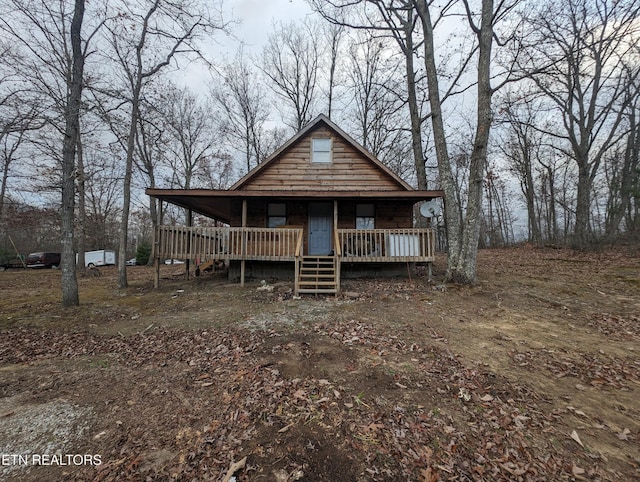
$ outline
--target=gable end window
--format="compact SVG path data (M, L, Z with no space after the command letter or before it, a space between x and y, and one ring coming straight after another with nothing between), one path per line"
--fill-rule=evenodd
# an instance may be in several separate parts
M267 209L267 228L274 228L280 226L286 225L286 203L269 203Z
M311 161L314 163L332 163L332 144L330 138L318 138L316 139L312 139L312 152Z

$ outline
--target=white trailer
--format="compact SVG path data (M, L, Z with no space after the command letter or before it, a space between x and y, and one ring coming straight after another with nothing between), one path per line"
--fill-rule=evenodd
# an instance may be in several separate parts
M111 250L97 250L95 251L85 252L85 267L93 267L111 265L116 265L116 256L115 251ZM76 261L79 259L76 255Z

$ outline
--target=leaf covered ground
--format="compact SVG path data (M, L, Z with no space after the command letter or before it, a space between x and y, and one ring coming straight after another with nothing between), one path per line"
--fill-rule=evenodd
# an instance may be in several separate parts
M80 279L81 307L65 310L60 307L59 271L9 271L0 273L0 447L2 480L90 480L99 481L144 480L281 481L596 480L615 481L640 479L640 257L626 250L598 253L516 248L480 252L478 285L472 287L432 284L415 272L407 279L345 280L342 296L293 298L290 283L278 282L263 290L259 279L243 288L216 273L185 281L180 267L163 266L160 290L152 289L152 270L142 267L129 268L130 288L117 290L115 269L101 268L102 276ZM436 280L444 274L445 258L439 258L434 268ZM33 455L49 455L48 465L35 465Z

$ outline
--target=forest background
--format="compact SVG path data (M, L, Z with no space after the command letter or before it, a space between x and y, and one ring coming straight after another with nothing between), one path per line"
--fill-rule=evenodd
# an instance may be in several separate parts
M445 189L447 208L440 220L444 239L469 246L492 247L527 241L536 245L571 246L583 249L604 243L637 242L640 225L639 148L640 5L633 1L591 0L418 1L398 0L274 2L263 12L250 2L155 0L89 2L79 1L9 0L0 7L0 168L0 251L59 251L64 241L64 180L73 183L73 251L118 248L122 257L133 256L140 245L151 242L154 224L184 223L184 212L167 209L160 221L157 206L143 194L146 187L224 189L255 166L316 115L324 113L403 178L419 189ZM78 133L69 147L69 127L70 112L78 115ZM65 172L65 148L74 155ZM74 94L80 93L78 107L69 111ZM462 258L476 256L462 250Z

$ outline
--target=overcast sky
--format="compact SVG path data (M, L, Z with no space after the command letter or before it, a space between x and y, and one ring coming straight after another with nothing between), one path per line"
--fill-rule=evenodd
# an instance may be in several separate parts
M274 21L283 21L298 20L311 13L311 9L305 0L226 0L224 5L227 18L235 18L241 23L234 28L235 36L246 43L251 50L261 49L266 41ZM230 46L233 50L227 55L233 55L238 42L232 42Z
M302 20L306 15L312 14L312 10L305 0L224 0L224 21L236 20L232 28L232 37L217 33L214 42L204 47L210 60L217 66L233 60L241 43L245 44L245 53L258 56L266 43L269 35L273 29L274 22L282 21L286 22ZM196 62L188 65L183 65L179 71L174 73L175 79L180 83L187 85L195 92L206 92L211 82L211 76L200 62Z

